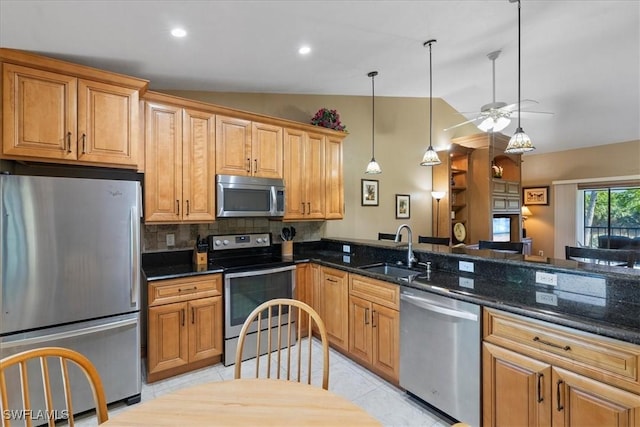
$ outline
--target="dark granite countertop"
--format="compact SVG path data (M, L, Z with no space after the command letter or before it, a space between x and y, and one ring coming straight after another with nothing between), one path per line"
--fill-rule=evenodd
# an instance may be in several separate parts
M521 258L510 259L508 254L475 257L468 254L454 254L448 248L429 245L414 245L414 251L420 262L432 262L432 271L430 275L422 274L410 282L363 270L359 267L383 261L393 263L406 260L406 243L348 240L324 239L317 242L298 243L294 245L294 261L298 263L309 261L409 287L426 291L592 333L633 343L640 344L640 276L629 269L616 268L594 271L590 269L581 269L572 264L548 263L541 265L523 262ZM179 277L188 275L217 273L223 269L197 271L189 264L191 251L185 251L181 262L174 256L172 261L157 254L152 257L143 257L143 268L149 281ZM536 284L535 280L536 271L552 272L558 276L558 286ZM475 273L465 273L457 270L459 260L471 260L475 266ZM419 268L424 274L424 267Z

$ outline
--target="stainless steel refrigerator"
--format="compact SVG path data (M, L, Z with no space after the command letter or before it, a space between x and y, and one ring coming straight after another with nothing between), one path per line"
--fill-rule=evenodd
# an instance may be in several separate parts
M139 401L141 388L140 343L140 237L141 191L139 182L96 179L0 175L0 269L1 281L0 304L0 358L28 349L46 346L59 346L74 349L88 357L96 367L103 381L108 403L122 400ZM95 406L89 389L83 381L74 381L74 412L82 412ZM20 390L16 374L7 378L9 389ZM34 373L30 377L33 386L41 388L39 375ZM79 371L70 373L81 379ZM43 403L32 400L34 406Z

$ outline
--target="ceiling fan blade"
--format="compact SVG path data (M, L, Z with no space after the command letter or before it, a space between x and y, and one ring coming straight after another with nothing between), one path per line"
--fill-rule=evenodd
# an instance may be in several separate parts
M532 118L545 118L550 117L554 115L555 114L551 112L531 111L521 111L520 113L521 117ZM517 118L518 117L518 113L519 112L515 111L511 113L511 117L513 118Z
M520 101L520 107L521 109L530 107L539 103L535 100L525 99ZM518 107L518 103L517 102L505 106L501 108L502 110L513 111L517 111Z
M472 123L476 121L481 119L481 117L479 117L465 121L444 129L444 131L446 131L462 126L466 124Z

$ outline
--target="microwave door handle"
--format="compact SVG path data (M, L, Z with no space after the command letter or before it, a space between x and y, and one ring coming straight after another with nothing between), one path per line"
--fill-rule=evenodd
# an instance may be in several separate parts
M438 305L433 303L429 300L411 295L401 294L401 299L407 302L426 310L453 317L475 321L478 321L478 316L472 313L467 312L449 308Z

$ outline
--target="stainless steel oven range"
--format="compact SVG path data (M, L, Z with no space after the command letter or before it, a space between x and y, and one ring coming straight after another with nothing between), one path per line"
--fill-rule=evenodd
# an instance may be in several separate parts
M261 303L276 298L293 298L295 283L295 264L290 260L283 260L279 251L273 252L271 233L260 233L256 234L244 234L209 236L209 265L223 268L224 290L224 347L223 362L225 366L234 365L239 334L248 315ZM249 348L254 348L258 333L265 335L266 322L264 318L261 325L255 323L251 328L246 343ZM261 354L267 353L267 340L264 335L261 339ZM282 324L294 323L287 314L280 319ZM272 338L273 350L277 348L277 340ZM253 356L243 356L244 361Z

